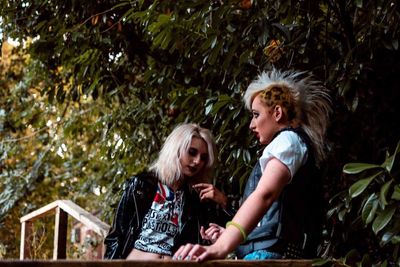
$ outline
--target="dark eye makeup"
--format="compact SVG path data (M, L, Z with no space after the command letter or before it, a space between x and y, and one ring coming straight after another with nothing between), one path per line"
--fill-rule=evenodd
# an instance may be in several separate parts
M190 156L195 157L197 156L199 152L198 149L194 148L189 148L188 153ZM200 154L200 159L203 161L207 161L208 159L208 155L206 154L202 154L201 156Z
M259 112L253 111L252 111L251 115L253 118L257 118L259 116Z
M198 150L194 148L189 148L189 151L188 152L190 156L196 156L198 152Z

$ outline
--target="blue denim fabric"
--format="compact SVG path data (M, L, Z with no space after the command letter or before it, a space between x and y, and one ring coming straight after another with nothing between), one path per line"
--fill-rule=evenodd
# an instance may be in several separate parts
M258 260L275 259L281 259L282 257L279 253L267 251L268 250L257 250L246 255L243 259L246 260Z

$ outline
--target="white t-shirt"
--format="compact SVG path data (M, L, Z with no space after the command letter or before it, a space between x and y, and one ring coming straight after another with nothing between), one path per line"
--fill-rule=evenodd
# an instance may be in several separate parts
M290 181L300 167L306 163L308 155L307 145L302 141L298 134L292 131L283 131L275 137L271 143L266 146L264 150L262 155L259 160L262 172L264 172L265 167L269 160L276 158L282 162L289 169L291 177L290 176Z

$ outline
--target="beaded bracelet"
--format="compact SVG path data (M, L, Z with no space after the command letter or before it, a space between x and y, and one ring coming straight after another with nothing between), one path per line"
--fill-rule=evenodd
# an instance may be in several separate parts
M228 221L226 224L226 228L231 225L237 228L240 232L243 238L243 242L245 242L247 238L247 236L243 228L240 224L237 223L232 221Z

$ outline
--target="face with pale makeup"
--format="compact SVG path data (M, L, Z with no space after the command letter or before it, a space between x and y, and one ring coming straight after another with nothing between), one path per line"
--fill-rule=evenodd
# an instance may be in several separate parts
M206 142L202 139L198 137L193 137L189 146L185 153L179 157L180 162L182 169L182 174L186 177L192 177L198 174L203 170L207 163L208 159L208 150Z

